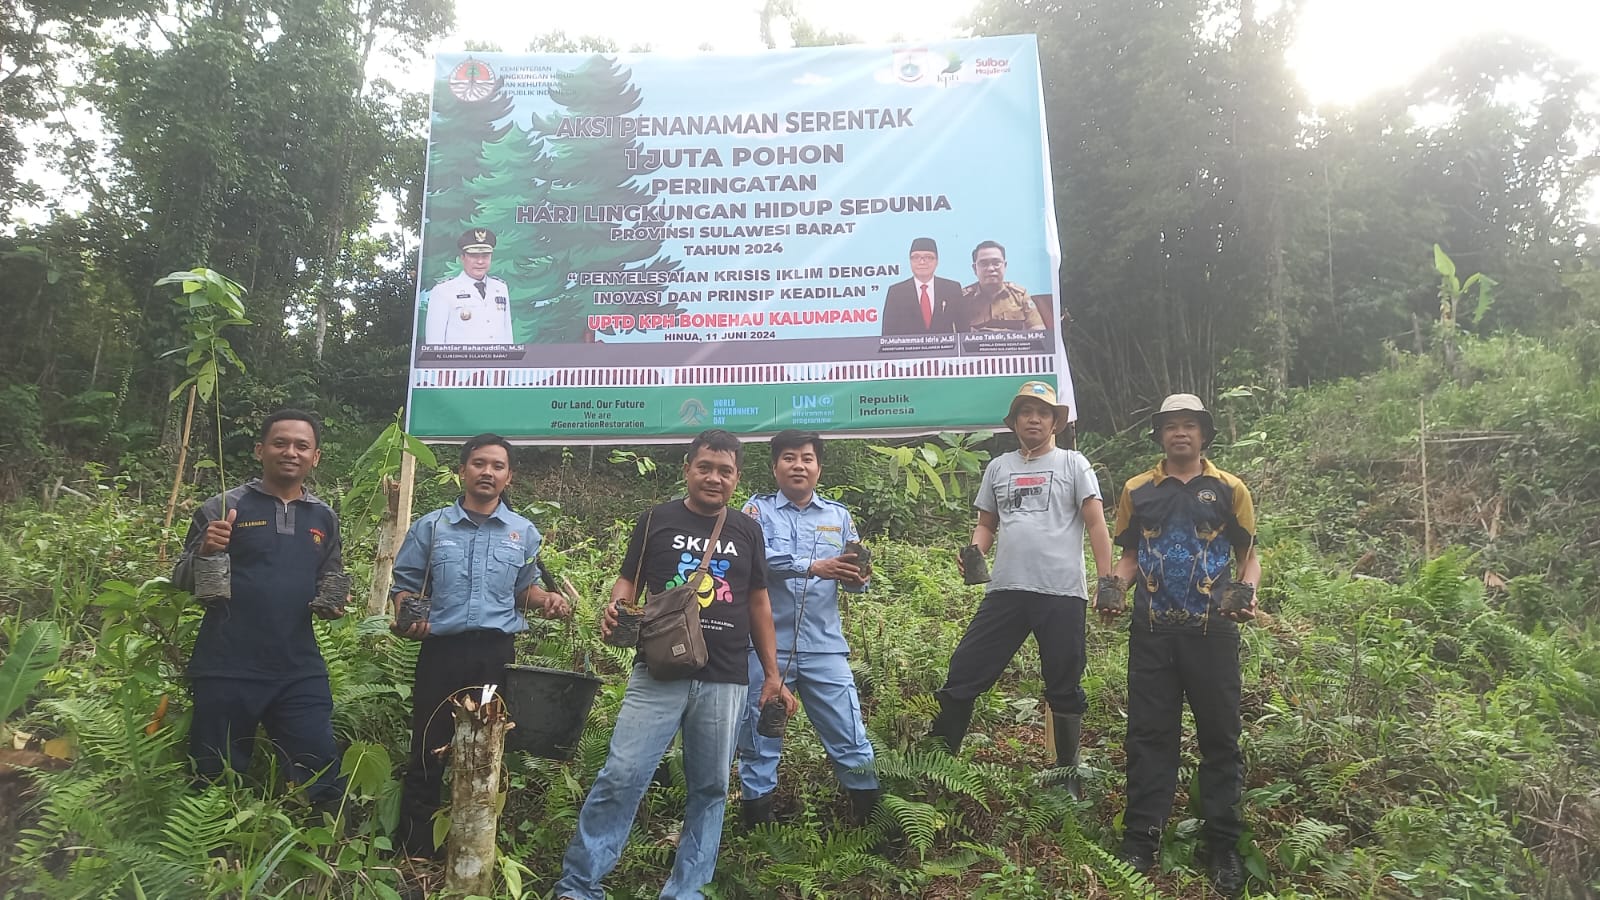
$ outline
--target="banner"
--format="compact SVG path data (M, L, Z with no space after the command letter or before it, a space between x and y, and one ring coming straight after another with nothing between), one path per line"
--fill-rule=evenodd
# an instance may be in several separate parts
M490 430L530 444L684 440L711 426L753 435L795 426L834 435L886 435L996 427L1021 381L1050 381L1074 408L1060 323L1059 258L1035 39L1025 36L952 41L929 46L808 48L743 56L446 54L436 58L408 422L412 434L448 441Z

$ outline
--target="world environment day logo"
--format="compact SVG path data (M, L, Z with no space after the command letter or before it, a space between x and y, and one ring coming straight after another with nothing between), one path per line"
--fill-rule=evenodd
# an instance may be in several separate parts
M689 398L682 403L679 412L680 420L691 426L697 426L704 423L709 414L705 406L697 398Z

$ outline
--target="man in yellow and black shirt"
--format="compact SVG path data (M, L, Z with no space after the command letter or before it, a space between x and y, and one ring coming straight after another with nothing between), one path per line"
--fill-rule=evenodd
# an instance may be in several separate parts
M1255 521L1252 497L1242 481L1212 464L1203 454L1216 434L1212 418L1194 394L1169 395L1151 419L1151 436L1165 452L1157 466L1127 481L1118 503L1113 538L1122 549L1112 588L1103 586L1095 607L1108 617L1121 611L1121 592L1130 581L1135 587L1129 642L1127 765L1127 804L1121 858L1140 872L1151 870L1177 785L1183 701L1187 700L1195 719L1201 761L1199 781L1212 884L1224 897L1239 896L1245 876L1237 846L1244 829L1239 810L1244 762L1239 749L1241 687L1237 622L1253 618L1260 566L1255 553Z

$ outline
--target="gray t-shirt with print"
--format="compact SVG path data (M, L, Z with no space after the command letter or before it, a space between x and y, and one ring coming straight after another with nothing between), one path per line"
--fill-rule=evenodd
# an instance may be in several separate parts
M1017 450L1000 456L989 462L974 504L978 509L997 514L999 521L991 578L986 591L1015 590L1087 598L1084 546L1085 521L1080 510L1087 499L1101 497L1097 479L1088 460L1078 451L1056 448L1038 458L1026 459Z

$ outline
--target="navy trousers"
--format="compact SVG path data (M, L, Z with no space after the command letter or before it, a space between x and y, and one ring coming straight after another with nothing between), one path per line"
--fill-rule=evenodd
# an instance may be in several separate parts
M287 766L292 781L306 786L306 797L314 802L337 799L343 790L332 723L333 704L327 675L320 674L283 681L204 677L191 680L194 707L190 730L190 753L200 782L214 782L227 767L241 773L248 772L259 726L264 728L270 742Z

